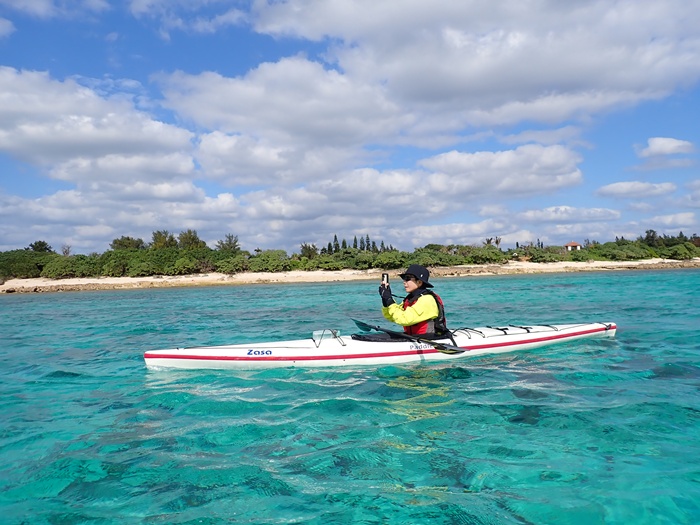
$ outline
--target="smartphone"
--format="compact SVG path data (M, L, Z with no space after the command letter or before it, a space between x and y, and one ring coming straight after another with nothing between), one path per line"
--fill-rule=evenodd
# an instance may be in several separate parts
M382 284L387 285L389 284L389 277L388 273L383 273L382 276Z

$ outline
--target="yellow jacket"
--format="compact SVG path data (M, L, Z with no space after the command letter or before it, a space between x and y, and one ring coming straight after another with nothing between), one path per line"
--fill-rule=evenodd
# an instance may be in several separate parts
M382 314L386 319L402 326L411 326L420 322L435 319L439 316L439 311L437 303L432 295L426 293L420 296L414 304L404 309L403 304L394 303L387 307L382 307Z

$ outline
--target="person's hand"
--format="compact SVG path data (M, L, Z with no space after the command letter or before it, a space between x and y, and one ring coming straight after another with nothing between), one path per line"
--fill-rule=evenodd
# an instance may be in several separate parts
M379 293L381 297L383 306L387 307L395 303L394 299L393 299L391 290L390 285L385 285L383 284L379 286Z

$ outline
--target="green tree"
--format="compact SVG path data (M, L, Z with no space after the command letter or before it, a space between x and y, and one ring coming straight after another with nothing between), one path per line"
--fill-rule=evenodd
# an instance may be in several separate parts
M42 240L38 240L30 244L27 249L34 252L47 253L54 253L53 248L46 242Z
M340 251L340 246L337 235L338 234L334 235L333 244L333 253L336 253Z
M216 250L227 253L228 254L235 255L241 252L241 249L239 243L238 236L234 236L233 234L226 234L224 239L217 241L216 246Z
M206 243L200 239L196 231L196 230L189 229L181 232L178 236L178 247L183 250L188 250L193 249L202 248L206 247Z
M110 244L110 248L113 250L132 250L145 249L146 245L142 238L135 238L128 236L124 236L113 240Z
M177 247L178 243L173 234L166 230L161 230L152 232L152 237L151 248L156 250Z
M300 253L301 257L304 257L311 260L318 256L319 251L315 244L302 243L300 249Z
M645 236L641 241L649 246L655 248L663 247L664 245L663 239L659 236L655 230L650 229L645 232Z

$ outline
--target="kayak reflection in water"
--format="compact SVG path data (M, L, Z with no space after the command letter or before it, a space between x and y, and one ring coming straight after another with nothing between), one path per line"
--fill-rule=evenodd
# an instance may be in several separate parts
M443 301L437 294L429 289L434 287L429 281L430 274L427 268L416 264L411 264L404 273L399 274L403 281L404 288L407 294L400 305L394 301L388 279L384 278L378 290L382 300L382 313L385 318L404 327L404 333L412 335L421 335L425 337L450 337L447 329Z

